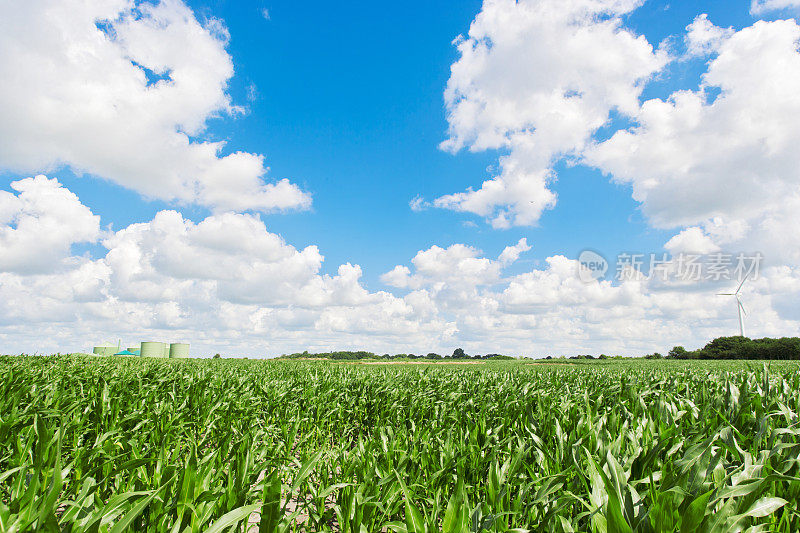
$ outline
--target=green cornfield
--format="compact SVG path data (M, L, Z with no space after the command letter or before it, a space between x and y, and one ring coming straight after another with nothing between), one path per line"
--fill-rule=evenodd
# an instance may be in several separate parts
M568 532L765 531L800 531L800 375L797 364L684 361L617 361L570 364L491 363L471 365L376 365L244 360L154 360L57 356L0 358L0 531L145 531L172 532L229 531L451 532L540 531Z

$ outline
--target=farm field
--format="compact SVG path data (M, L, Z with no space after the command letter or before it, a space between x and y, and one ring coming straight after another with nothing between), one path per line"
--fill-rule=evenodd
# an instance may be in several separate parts
M388 365L342 364L324 361L158 360L58 356L50 357L0 357L0 531L368 531L424 532L501 531L796 531L800 529L800 367L797 362L750 363L742 361L599 361L570 364L498 362L470 365Z

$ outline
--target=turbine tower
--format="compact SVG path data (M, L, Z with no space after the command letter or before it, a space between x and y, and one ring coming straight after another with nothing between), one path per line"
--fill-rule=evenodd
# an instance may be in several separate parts
M744 319L743 317L747 314L742 303L740 296L740 291L749 274L749 273L745 275L740 284L734 293L719 293L716 295L734 296L737 304L738 318L739 318L740 334L743 338L745 336L744 323Z

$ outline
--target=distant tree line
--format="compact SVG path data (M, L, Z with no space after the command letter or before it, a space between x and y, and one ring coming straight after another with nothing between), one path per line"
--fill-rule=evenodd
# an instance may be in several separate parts
M722 359L766 360L800 360L800 337L767 338L755 339L740 336L718 337L709 342L701 349L690 351L681 346L676 346L669 351L666 357L658 352L644 356L647 359L701 359L705 360ZM319 353L302 352L280 356L287 359L376 360L491 360L511 360L516 358L510 356L493 353L482 355L468 355L462 348L456 348L452 355L442 355L432 352L424 355L409 353L379 355L369 351L339 351ZM601 353L599 356L587 355L574 355L567 358L575 360L587 360L626 359L622 356L607 356ZM555 359L551 355L545 359ZM568 359L561 356L556 359Z
M391 355L389 354L378 355L372 352L364 351L341 351L317 353L310 353L307 351L284 355L280 358L293 359L320 359L343 360L360 360L364 359L401 360L416 359L439 360L512 360L514 357L494 353L482 355L467 355L462 348L457 348L452 355L447 355L443 356L432 352L425 355L419 355L411 353L407 354L404 353Z
M702 348L694 351L687 351L681 346L676 346L668 352L667 358L678 359L734 359L757 360L800 360L800 337L769 338L753 339L741 336L718 337L711 341ZM660 354L656 353L646 357L651 358L661 358Z
M371 359L378 358L374 353L365 351L341 351L321 353L310 353L307 351L303 351L305 352L282 355L281 358L296 359L324 359L347 360Z

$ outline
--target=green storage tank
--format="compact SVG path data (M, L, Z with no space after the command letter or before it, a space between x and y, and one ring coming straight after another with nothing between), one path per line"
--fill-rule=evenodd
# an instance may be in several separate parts
M171 343L169 347L169 358L189 358L189 343Z
M109 343L103 343L105 344L98 345L93 347L93 354L105 356L112 356L118 351L118 347Z
M165 357L165 344L161 342L146 341L141 343L141 348L140 355L143 357L150 357L161 358Z
M127 347L126 349L131 352L139 352L140 350L140 345L135 345L137 346Z

